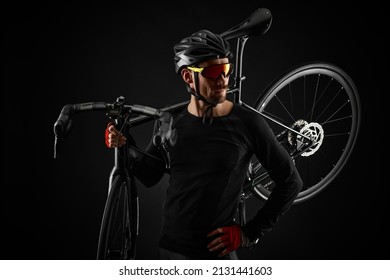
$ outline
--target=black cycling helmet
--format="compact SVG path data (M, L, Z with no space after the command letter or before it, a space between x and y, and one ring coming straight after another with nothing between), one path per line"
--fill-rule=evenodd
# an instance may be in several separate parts
M174 46L174 50L175 56L174 55L175 71L178 75L180 71L183 66L195 65L203 61L212 59L221 58L228 58L230 61L233 57L233 54L230 50L230 44L220 36L208 30L201 30L194 33L190 36L183 39L177 44Z

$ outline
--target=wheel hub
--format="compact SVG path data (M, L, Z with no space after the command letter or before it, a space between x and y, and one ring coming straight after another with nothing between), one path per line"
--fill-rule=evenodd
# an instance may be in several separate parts
M311 146L304 152L300 155L306 157L314 154L319 149L322 144L324 137L324 132L322 126L318 123L314 122L308 123L307 121L300 119L295 122L292 126L293 129L300 132L302 134L309 137L313 142ZM288 142L294 147L298 150L303 146L305 139L300 135L298 135L290 131L288 134Z

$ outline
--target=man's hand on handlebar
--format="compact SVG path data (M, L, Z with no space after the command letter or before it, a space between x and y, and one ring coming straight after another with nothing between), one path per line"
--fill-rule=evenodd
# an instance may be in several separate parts
M126 138L122 133L118 131L112 123L109 123L105 131L105 143L108 148L115 148L120 147L125 144L127 139Z

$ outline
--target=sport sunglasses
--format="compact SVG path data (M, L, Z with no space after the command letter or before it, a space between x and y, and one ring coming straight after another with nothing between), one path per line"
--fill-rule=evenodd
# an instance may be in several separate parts
M191 66L187 66L187 69L191 70L195 72L201 73L202 76L206 78L213 79L217 79L223 73L225 78L231 75L234 69L234 64L232 63L226 63L224 64L218 64L205 67L204 68Z

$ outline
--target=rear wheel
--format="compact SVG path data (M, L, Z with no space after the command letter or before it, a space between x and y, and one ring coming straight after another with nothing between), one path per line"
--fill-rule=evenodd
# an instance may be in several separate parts
M314 139L312 146L304 152L300 151L303 138L273 121L267 120L278 139L293 158L296 166L303 180L304 185L294 203L305 201L317 194L329 185L341 171L351 154L357 139L361 119L360 104L358 92L351 78L341 69L334 65L326 63L310 63L297 68L284 75L267 89L256 103L255 109L282 124ZM254 178L250 187L252 191L258 198L266 200L272 191L274 184L260 163L255 158L251 165Z

